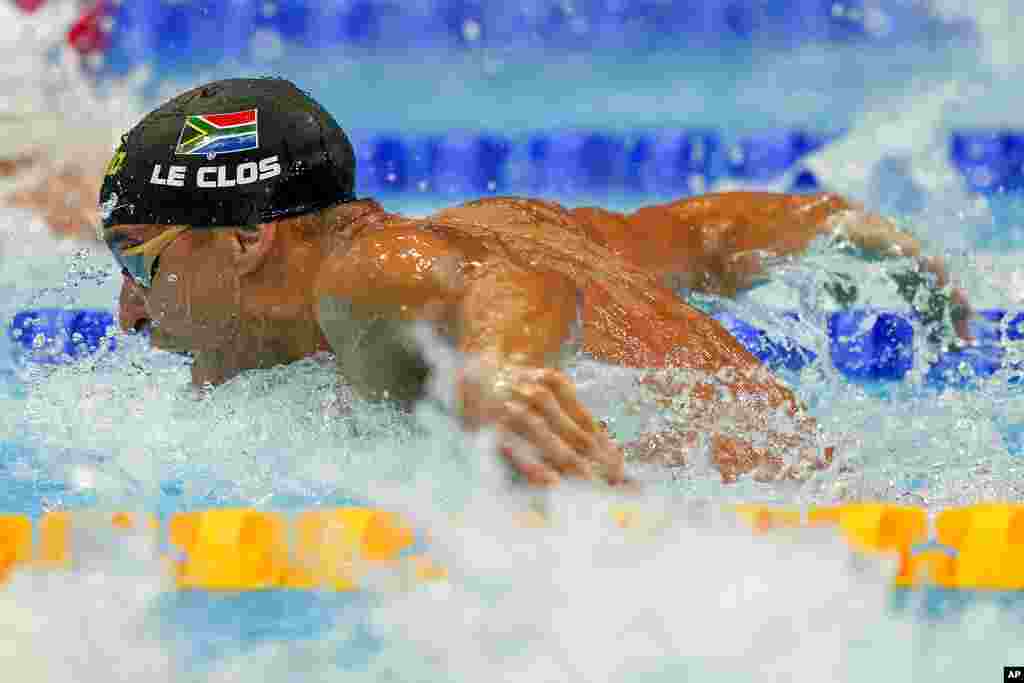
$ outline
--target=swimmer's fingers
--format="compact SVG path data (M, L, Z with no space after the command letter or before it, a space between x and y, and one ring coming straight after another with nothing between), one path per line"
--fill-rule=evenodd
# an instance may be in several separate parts
M509 444L504 444L499 447L499 453L502 458L510 467L524 478L528 484L535 486L549 487L558 484L561 478L555 470L529 453L522 447L518 448Z
M594 421L576 401L574 394L567 394L562 386L562 395L557 397L548 384L528 383L514 388L505 409L505 418L502 425L537 448L545 462L555 469L559 474L604 481L611 484L621 483L624 478L624 466L622 453L599 427L593 427ZM579 425L580 421L591 428L591 433Z
M530 383L514 387L509 393L526 406L535 414L542 415L553 432L571 448L576 451L585 452L595 447L596 443L593 433L582 426L591 421L587 413L578 411L578 405L573 405L571 398L567 399L551 388L549 384Z
M549 419L527 406L516 401L510 401L506 406L504 416L499 426L502 437L510 434L530 445L531 449L519 448L520 457L524 458L528 456L527 450L535 450L544 464L559 474L589 479L597 478L598 474L589 460L568 445L554 430ZM516 440L503 438L503 447L511 446L515 452Z
M949 303L950 316L957 336L962 340L968 342L974 341L969 329L969 319L973 316L973 311L968 301L966 292L961 288L954 286L943 259L939 257L929 257L921 260L922 267L935 276L934 288L943 289L950 286Z
M602 455L604 464L603 477L609 484L615 485L626 484L634 487L639 486L634 482L630 481L625 472L625 461L623 451L613 442L608 434L603 428L597 432L597 452Z
M955 331L960 339L969 342L974 341L973 335L969 331L969 320L973 315L973 311L967 299L966 293L961 288L954 288L951 297L951 304L950 308L951 316Z
M556 418L561 437L587 458L600 463L604 479L614 484L623 481L624 473L624 457L621 449L614 444L603 427L590 414L580 401L573 385L564 374L555 370L546 369L541 371L541 380L555 402L544 398L544 408L548 414Z
M551 477L519 450L524 441L544 465L557 474L605 481L614 485L623 482L623 454L611 441L579 400L571 383L563 374L553 369L520 366L483 359L464 368L460 384L462 418L467 427L473 429L492 424L510 438L501 442L503 457L531 482L545 482Z

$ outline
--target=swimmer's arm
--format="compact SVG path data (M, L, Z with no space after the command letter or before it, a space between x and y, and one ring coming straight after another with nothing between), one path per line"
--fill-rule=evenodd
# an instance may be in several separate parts
M474 360L467 365L459 385L462 415L468 426L497 425L499 429L499 449L505 460L531 484L552 485L565 475L602 480L616 485L625 481L623 455L580 401L570 380L555 367L566 345L571 345L579 332L579 300L574 282L559 274L526 269L502 259L481 264L470 276L458 313L459 349Z
M870 257L902 257L918 260L925 269L936 274L943 286L948 280L940 259L925 259L921 242L889 220L833 193L803 195L757 192L731 192L704 196L667 206L673 215L700 226L704 262L716 280L728 281L761 274L779 260L803 253L817 237L828 235L846 241Z
M769 277L772 267L804 252L819 236L830 235L847 241L867 255L875 257L902 257L916 260L924 271L934 274L937 287L944 287L951 281L942 258L924 256L921 243L890 220L833 193L802 195L761 192L729 192L705 195L643 209L627 217L628 227L622 234L651 245L645 252L633 247L639 264L668 279L674 277L680 285L690 289L729 297ZM953 296L966 306L966 299L962 291L956 289Z
M364 234L343 253L329 256L314 285L317 319L323 333L335 355L342 375L364 398L409 401L420 398L428 370L413 336L413 324L419 322L431 324L443 336L448 336L459 289L450 265L453 255L448 244L430 233L405 226L398 226Z
M759 192L729 192L696 196L674 202L644 207L628 216L594 208L575 209L572 214L583 223L591 239L661 280L667 286L731 297L764 279L777 262L805 250L824 229L829 217L851 207L841 197L825 194L809 196Z
M550 364L554 362L576 319L576 291L554 276L519 269L503 261L456 268L459 256L444 239L404 225L363 235L344 255L329 259L315 286L321 327L337 357L341 371L361 394L382 398L417 398L408 389L424 379L425 365L410 359L420 356L409 329L414 321L431 323L473 359L459 374L456 408L466 427L498 426L501 455L531 484L552 484L564 474L600 476L612 482L622 481L622 457L578 400L569 381Z

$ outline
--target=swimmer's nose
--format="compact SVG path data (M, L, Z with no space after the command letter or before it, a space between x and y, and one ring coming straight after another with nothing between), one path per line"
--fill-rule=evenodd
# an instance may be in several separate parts
M119 317L121 330L126 333L142 331L149 323L148 314L146 310L145 301L137 284L129 276L124 275L119 298Z

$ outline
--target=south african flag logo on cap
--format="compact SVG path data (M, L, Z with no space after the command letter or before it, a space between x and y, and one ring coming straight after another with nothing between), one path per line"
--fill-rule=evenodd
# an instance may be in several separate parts
M219 154L241 152L258 148L257 109L252 109L233 113L194 115L188 116L182 129L176 149L176 155L202 155L213 156Z

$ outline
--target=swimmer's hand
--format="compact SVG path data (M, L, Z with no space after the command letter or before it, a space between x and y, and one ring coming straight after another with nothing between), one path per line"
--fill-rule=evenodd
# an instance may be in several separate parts
M523 366L496 359L483 357L470 362L459 377L458 394L462 419L467 428L476 429L491 426L497 428L500 456L531 485L553 486L566 476L604 482L613 485L626 483L623 453L581 403L570 381L560 372L551 368Z
M951 307L953 326L959 338L967 342L975 341L973 335L970 333L968 324L970 319L974 313L967 299L966 293L961 288L953 288L951 296Z
M845 240L867 253L880 256L911 258L917 261L921 270L934 276L934 288L939 289L950 288L950 311L954 328L959 338L967 343L973 341L968 324L973 312L964 290L953 285L944 261L941 257L924 255L922 246L916 238L900 229L894 222L880 215L860 209L851 209L835 214L829 221L833 238Z

